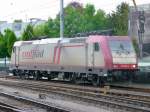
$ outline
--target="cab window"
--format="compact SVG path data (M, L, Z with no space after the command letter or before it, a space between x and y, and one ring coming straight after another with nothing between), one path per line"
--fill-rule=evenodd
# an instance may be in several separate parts
M99 50L99 43L94 43L94 51L98 52Z

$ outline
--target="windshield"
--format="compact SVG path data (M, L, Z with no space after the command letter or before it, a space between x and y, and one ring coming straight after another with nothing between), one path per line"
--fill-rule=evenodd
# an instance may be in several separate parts
M111 51L115 51L122 52L126 51L127 52L133 52L134 50L131 42L130 41L116 40L111 40L110 39L109 44Z

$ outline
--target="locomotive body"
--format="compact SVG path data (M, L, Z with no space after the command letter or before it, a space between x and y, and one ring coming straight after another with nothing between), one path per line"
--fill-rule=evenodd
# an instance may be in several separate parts
M48 77L49 80L57 78L64 80L68 80L76 82L85 81L91 82L95 85L102 84L108 75L112 76L118 72L118 71L123 72L130 72L130 71L134 72L137 68L137 62L136 55L133 48L132 44L129 38L125 36L120 37L108 36L103 36L97 35L95 36L84 37L76 38L70 38L61 40L56 38L54 39L46 39L30 41L19 41L15 43L12 53L11 60L11 64L10 68L14 75L18 75L23 78L26 78L32 76L37 80L43 77L43 76Z

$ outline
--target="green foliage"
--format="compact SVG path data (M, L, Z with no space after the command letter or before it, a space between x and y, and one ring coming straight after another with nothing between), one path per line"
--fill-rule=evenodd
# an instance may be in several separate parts
M8 55L6 43L6 40L2 34L0 36L0 58L3 58L7 56Z
M128 20L129 6L127 3L122 3L122 4L118 6L116 12L113 12L110 16L110 28L111 26L114 32L114 35L127 35L128 33Z
M58 18L57 18L53 20L51 19L50 19L45 23L46 25L47 31L46 29L47 34L50 38L54 38L59 37L59 33L60 23Z
M99 9L95 15L94 18L94 22L95 28L94 26L95 30L107 29L111 28L109 26L109 18L108 17L103 10Z
M125 3L122 3L122 4L118 6L116 11L109 15L105 15L107 14L102 10L100 9L96 11L94 5L88 4L84 7L79 3L77 2L72 2L65 8L64 9L64 36L66 37L70 37L75 34L80 33L88 32L98 30L113 29L113 35L127 35L128 27L128 13L129 5ZM33 26L29 24L24 31L22 35L22 40L29 40L33 38L38 38L39 36L43 36L47 35L48 37L53 38L59 37L60 31L60 25L59 14L58 14L55 19L51 19L51 18L46 22L40 25L34 26L33 28Z
M65 11L65 15L64 20L65 18L64 26L65 30L64 31L65 36L70 37L70 36L79 32L81 32L82 28L81 27L83 23L83 20L82 9L76 9L78 8L71 6L67 6L69 7L66 7Z
M11 56L11 52L13 47L14 42L17 40L15 33L9 29L6 29L5 32L4 38L8 39L7 40L7 48L8 56L10 57Z
M47 35L46 28L47 30L47 28L46 24L42 24L38 25L33 28L33 32L35 37Z
M16 19L18 20L14 20L14 23L22 23L22 20L20 19Z
M58 19L53 19L55 20L49 19L48 21L44 23L33 27L33 29L32 36L33 34L34 38L38 38L40 36L45 36L46 35L50 37L50 38L59 37L59 28L60 28L59 24L60 24Z
M24 30L23 34L22 35L22 40L28 40L32 39L34 35L33 32L33 26L30 24L28 25L27 26Z
M0 34L0 58L9 57L10 57L13 45L16 40L17 40L15 35L14 32L9 29L7 29L4 31L4 35Z
M128 19L129 5L126 3L122 3L122 4L118 6L116 11L111 13L110 15L106 15L106 13L102 10L100 9L96 11L94 5L88 4L84 7L79 3L77 2L72 2L65 8L64 9L64 36L66 37L70 37L75 34L80 33L88 32L98 30L103 30L112 28L114 32L113 31L113 35L127 35L128 29ZM20 40L29 40L33 38L38 38L39 36L43 36L47 35L48 37L53 38L59 37L60 27L60 25L59 14L58 14L55 19L51 19L51 18L46 22L42 24L34 26L34 27L30 24L25 28L21 36ZM4 34L3 36L0 32L0 57L10 56L11 51L13 44L16 40L16 38L15 33L8 29L4 32ZM138 48L137 45L133 39L133 45L134 43L137 52ZM15 20L15 22L23 22L20 20Z
M113 31L113 35L127 35L128 27L128 10L129 8L128 4L124 3L118 6L116 12L114 12L110 15L106 15L106 13L102 10L100 9L96 11L94 5L88 4L84 8L80 3L76 2L71 2L64 10L64 36L66 37L70 37L75 34L80 33L88 32L98 30L103 30L112 28L114 32ZM33 27L32 25L28 25L26 29L24 31L22 36L22 40L28 40L32 38L33 38L33 36L37 37L46 35L50 37L50 38L59 37L60 24L59 15L59 13L55 19L51 19L51 18L46 22L43 24Z
M80 33L83 32L88 32L96 30L102 30L106 28L107 28L107 17L104 11L101 10L95 11L95 9L93 5L87 4L85 8L81 7L81 5L77 5L79 6L77 7L71 5L65 8L65 32L64 32L66 36L70 37L71 36L74 34Z
M100 10L96 11L94 5L88 4L87 4L85 8L79 3L77 2L71 2L64 10L64 36L66 37L70 37L75 34L83 32L87 32L97 30L101 30L106 29L109 27L108 24L108 19L109 19L103 10ZM35 37L47 35L51 38L52 37L59 37L60 27L59 13L55 19L50 19L45 23L41 25L35 26L33 29L33 33L32 33ZM22 40L26 40L30 39L29 36L25 36L28 35L26 31L24 31L24 36L22 37L26 38Z

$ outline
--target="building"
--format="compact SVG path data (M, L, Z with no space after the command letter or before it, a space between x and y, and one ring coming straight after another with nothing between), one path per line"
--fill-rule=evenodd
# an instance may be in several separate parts
M20 37L24 30L28 24L36 25L41 24L45 22L45 20L42 20L38 18L31 18L29 22L23 22L20 20L16 20L12 23L10 23L6 21L0 21L0 32L3 34L6 28L7 29L11 29L13 32L14 30L14 32L18 38L19 37Z

